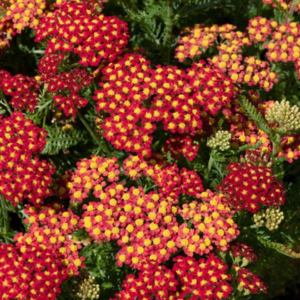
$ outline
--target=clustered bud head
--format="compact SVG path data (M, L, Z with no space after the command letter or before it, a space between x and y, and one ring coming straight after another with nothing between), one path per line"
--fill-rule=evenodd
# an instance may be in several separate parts
M224 151L230 149L230 143L231 137L232 137L230 132L229 131L219 130L221 131L217 131L215 136L210 138L207 143L207 145L211 148L215 149L219 149L220 151Z
M264 211L259 212L253 216L254 221L256 226L259 227L264 226L271 231L278 229L279 224L281 223L284 218L283 212L281 212L279 208L269 207L271 208L268 208Z
M266 115L266 120L270 123L277 123L280 127L282 129L286 132L298 130L300 129L300 116L299 107L295 105L291 107L289 102L285 100L284 100L280 102L274 102L274 104L267 110Z
M77 294L77 295L80 299L85 300L90 299L88 300L98 299L99 297L100 289L100 285L96 283L95 282L95 277L94 277L90 275L86 278L84 278L79 286L79 290Z

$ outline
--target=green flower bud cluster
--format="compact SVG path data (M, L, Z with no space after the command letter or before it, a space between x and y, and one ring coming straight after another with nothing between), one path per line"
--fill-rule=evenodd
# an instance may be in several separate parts
M77 295L80 299L84 300L88 300L99 299L100 287L97 283L93 282L95 281L95 277L89 275L87 278L83 279L79 286L79 291L78 289Z
M254 221L257 228L258 227L265 226L268 230L272 231L278 229L279 224L281 223L284 218L283 212L281 212L279 208L270 207L272 208L268 208L264 211L259 212L253 216Z
M265 114L266 120L270 123L277 123L284 132L288 132L298 130L300 129L300 116L299 107L295 105L291 107L289 102L285 100L284 100L280 102L275 102L273 106L267 110L266 115Z
M218 150L224 151L230 149L230 143L231 137L232 137L230 132L229 131L225 131L221 130L216 132L215 136L210 138L207 143L208 147L215 149L220 149Z

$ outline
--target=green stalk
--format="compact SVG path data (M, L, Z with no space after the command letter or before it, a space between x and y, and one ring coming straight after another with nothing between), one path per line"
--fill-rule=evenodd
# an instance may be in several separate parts
M3 103L7 109L10 114L12 114L12 111L9 105L3 92L3 91L0 92L1 100L3 100Z
M109 151L106 146L105 143L98 139L97 135L94 132L88 123L82 115L78 109L77 114L77 115L83 124L90 134L91 136L94 140L103 150L106 154L109 154Z
M289 12L290 16L293 16L294 13L296 8L300 1L300 0L294 0L292 3L291 7Z
M172 0L168 0L168 7L167 18L165 23L166 29L165 27L166 33L165 43L166 55L166 63L167 65L170 64L171 55L172 37L173 26L174 18L173 6L172 5Z
M277 0L272 0L272 2L276 5L277 9L279 9L283 14L287 21L292 19L292 15L290 15L290 13L284 10L281 5L279 1Z
M1 211L2 216L3 220L3 224L4 234L6 234L10 232L11 230L10 221L8 213L8 211L5 198L1 195L0 194Z

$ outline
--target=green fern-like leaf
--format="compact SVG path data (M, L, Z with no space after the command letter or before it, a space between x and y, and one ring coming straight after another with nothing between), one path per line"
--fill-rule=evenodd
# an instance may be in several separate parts
M246 115L252 119L255 122L256 126L267 134L272 141L274 136L274 131L270 128L264 119L260 112L258 112L254 105L247 100L246 97L242 96L239 100L241 105L245 111Z
M42 153L43 154L53 154L53 155L57 154L62 150L67 149L78 144L79 143L85 143L87 139L85 133L79 131L75 131L63 132L60 128L56 127L53 128L49 126L46 126L46 130L48 134L47 141L46 145Z
M296 258L300 258L300 253L298 253L294 251L293 250L286 247L285 245L278 243L270 241L268 241L259 236L257 236L257 239L266 247L271 248L284 255L289 257Z

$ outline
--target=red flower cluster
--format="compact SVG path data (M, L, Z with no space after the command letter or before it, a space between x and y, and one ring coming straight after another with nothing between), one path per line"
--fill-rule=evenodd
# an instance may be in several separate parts
M255 293L262 292L265 294L267 293L267 288L265 284L260 279L260 278L247 269L246 268L242 268L235 265L233 265L234 268L237 273L238 278L237 276L238 287L248 291L251 293Z
M39 18L43 13L46 7L46 0L21 0L23 1L8 0L11 5L6 8L5 21L7 22L11 22L14 29L18 34L26 27L30 27L35 29L39 23Z
M299 66L300 56L300 25L296 22L291 22L287 21L287 22L281 24L277 26L272 32L271 41L265 44L265 48L268 50L266 54L269 60L275 62L281 62L285 63L289 62L293 62L296 70L298 74L298 78L300 78L300 70Z
M154 264L145 264L136 279L134 275L129 275L123 283L121 292L117 294L115 299L123 300L130 299L146 299L173 300L196 299L210 300L221 299L228 299L232 289L229 283L231 276L226 274L227 267L222 260L210 253L206 260L203 258L198 261L193 258L182 257L180 256L174 259L175 264L171 270L163 266L158 266Z
M193 256L195 252L200 255L207 254L213 249L214 244L219 250L224 251L228 250L230 241L236 238L239 233L237 226L233 221L232 216L234 213L226 204L226 199L221 195L215 194L208 190L207 192L203 192L201 196L202 203L200 203L193 201L188 204L184 204L178 213L182 216L186 223L179 226L176 243L179 248L182 247L186 255ZM194 226L187 226L191 223Z
M67 186L69 181L70 181L71 174L68 170L65 174L61 175L55 183L52 188L54 192L60 199L64 199L69 197L69 192Z
M184 300L189 294L193 295L191 299L205 299L209 300L220 299L228 299L232 289L228 281L231 281L231 276L226 274L227 268L228 268L221 259L212 254L209 254L206 259L202 258L197 261L193 258L179 257L174 258L175 263L172 269L178 277L181 285L179 295L177 299Z
M18 112L14 112L10 117L2 119L0 123L0 192L7 200L11 201L13 205L17 205L21 201L25 199L37 206L41 205L43 199L51 195L51 191L48 186L52 183L51 175L55 172L54 166L50 163L32 156L37 153L42 152L46 142L46 132L33 124L31 120L26 120L22 113Z
M56 106L65 113L66 116L76 116L77 108L81 108L86 106L88 102L84 97L80 97L80 93L85 89L83 88L90 86L93 80L93 75L82 69L77 68L72 70L69 72L65 72L59 73L59 66L62 62L64 58L64 54L46 54L40 61L38 68L40 81L44 83L46 88L48 92L54 94L53 99Z
M70 95L75 94L82 89L83 86L89 86L92 82L93 78L91 74L84 70L80 69L75 69L68 73L64 72L59 74L51 74L51 77L43 74L41 75L41 79L47 86L47 90L51 93L59 93L70 92ZM57 61L59 61L60 56L56 56Z
M2 89L5 95L11 96L10 104L15 108L21 110L27 110L32 113L39 102L38 95L39 84L34 77L30 77L19 74L15 76L11 76L8 72L4 70L0 70L0 89Z
M228 168L229 174L225 177L220 186L217 187L220 191L226 195L228 203L238 210L245 209L254 213L258 212L260 205L273 206L283 205L285 201L285 193L282 185L273 175L271 168L263 166L258 166L248 163L229 163Z
M200 55L204 52L211 47L216 46L216 42L219 36L222 40L219 44L218 49L222 54L229 54L241 52L241 47L251 44L245 34L239 31L235 32L236 26L230 24L226 24L221 26L214 25L210 27L206 27L203 25L196 24L193 28L187 28L183 33L183 37L177 42L180 44L176 49L176 57L181 63L187 58L193 58Z
M241 242L233 242L231 245L230 250L232 253L233 257L244 258L248 260L249 262L253 262L257 260L258 258L256 254L254 252L253 248Z
M108 0L56 0L56 3L55 1L54 6L59 8L59 7L64 5L68 3L83 3L89 7L91 9L95 9L97 8L99 10L103 8L103 4Z
M276 21L272 21L262 17L259 16L257 17L249 20L249 23L247 29L249 36L249 37L252 41L257 43L261 42L265 42L271 35L273 30L279 25Z
M127 24L114 17L107 17L103 15L97 15L96 11L90 10L88 5L84 3L67 3L60 6L60 8L49 14L42 19L40 24L37 28L35 41L40 42L45 39L48 39L46 55L59 52L73 52L79 55L80 59L79 63L85 66L97 66L103 60L113 61L122 52L126 45L129 37L127 31Z
M37 246L43 249L48 249L52 251L52 253L57 253L61 256L63 264L69 275L79 274L78 267L85 267L82 262L84 258L79 256L79 250L81 246L74 243L70 238L71 234L78 229L79 217L74 214L71 210L64 211L61 206L57 204L54 204L50 207L42 207L38 210L34 207L27 207L25 211L29 218L25 220L25 222L31 224L28 233L19 233L13 238L22 253L25 253L29 247Z
M179 284L176 278L176 275L173 271L162 265L157 265L153 263L148 264L144 263L141 270L138 275L138 279L133 275L127 275L122 285L122 290L116 294L116 298L110 300L146 299L171 300L180 299L176 297L177 293L176 291Z
M90 159L84 159L77 164L78 169L72 174L69 186L72 200L80 202L86 198L91 192L101 202L90 202L82 207L85 211L80 222L80 227L84 228L94 240L99 242L116 240L121 248L116 257L119 265L125 263L139 270L143 261L160 263L167 260L181 246L188 255L208 253L212 250L212 245L216 245L221 251L227 250L229 242L239 234L237 227L232 218L233 213L225 203L223 196L215 194L209 191L201 194L202 188L201 180L195 172L184 169L179 170L178 166L161 162L154 158L146 161L136 156L131 156L125 160L122 168L127 175L134 179L143 175L150 177L158 187L159 193L153 192L145 193L142 187L137 188L133 187L129 189L125 188L124 183L118 183L120 172L120 167L116 162L116 158L111 159L94 156ZM180 194L185 194L204 200L201 204L194 201L180 209L179 214L187 221L191 221L195 228L188 228L186 222L179 226L176 219L178 209L175 205Z
M60 293L60 285L67 279L68 275L63 265L61 256L58 254L54 254L51 250L40 247L37 245L32 245L26 248L26 251L22 251L20 247L6 244L0 243L0 287L1 299L40 300L48 299L55 300Z
M278 81L276 72L271 72L269 63L254 57L242 57L243 50L255 43L264 43L265 48L268 50L267 56L270 61L294 62L296 70L299 70L299 25L295 22L288 22L284 23L279 26L277 22L260 17L257 17L250 20L247 28L248 35L239 31L235 31L236 27L228 24L219 27L215 25L211 27L205 27L201 25L197 25L187 31L189 35L182 37L177 48L177 52L176 57L181 61L188 57L192 58L211 47L216 47L219 53L211 59L209 59L210 63L216 66L229 75L234 82L245 83L250 86L258 85L267 91L273 88L274 84ZM222 41L215 43L219 38Z
M93 190L94 196L99 197L101 193L103 188L107 185L106 181L110 182L114 182L119 181L120 167L117 163L117 158L105 158L93 155L91 159L84 159L77 163L77 168L71 176L71 180L68 185L70 192L70 197L71 201L81 202L88 197L89 192Z
M59 69L60 64L62 63L64 58L64 54L60 53L52 54L54 53L46 55L39 60L38 69L38 74L41 75L42 79L46 81L47 79L51 79L53 75L57 74Z
M56 94L53 97L54 102L58 109L63 111L66 116L71 116L76 117L77 107L84 107L89 103L86 99L79 96L79 92L85 87L91 85L93 78L93 76L84 70L79 69L75 69L68 73L64 72L59 74L48 74L56 69L61 57L58 55L51 56L51 60L55 58L56 62L53 66L53 68L46 73L45 76L42 73L41 80L46 84L48 92Z
M166 162L159 154L146 160L137 156L129 156L125 161L124 159L123 167L125 174L133 179L143 176L152 178L154 183L159 187L159 192L167 197L171 197L175 199L181 194L184 194L198 198L203 190L202 181L196 172L185 169L186 168L179 169L177 165Z
M123 184L118 184L114 183L104 188L99 194L100 202L91 202L83 207L85 211L80 222L80 226L86 229L86 230L94 240L100 243L104 241L117 240L118 244L121 248L116 257L118 265L127 264L134 268L139 269L143 261L154 261L158 264L169 259L172 254L177 251L175 244L176 234L178 226L175 216L177 209L173 204L172 200L154 192L147 194L144 193L143 188L134 188L126 189Z
M112 143L115 148L147 155L151 153L152 134L157 127L155 122L162 122L165 131L182 134L187 133L194 134L202 130L201 111L205 110L213 115L230 101L233 96L233 86L230 80L220 71L202 62L195 64L186 72L175 67L163 67L159 66L155 69L150 69L150 62L140 55L134 54L128 54L116 63L112 63L103 69L105 83L100 83L101 89L97 91L94 98L97 102L97 110L102 113L109 113L110 115L102 120L101 127L105 138Z
M224 69L224 71L227 71L233 81L240 83L245 83L250 86L259 85L263 89L267 91L271 90L277 81L277 73L271 72L269 63L256 58L252 56L250 57L244 57L244 67L238 69L233 71Z
M171 156L175 159L179 159L181 155L184 157L186 157L189 161L193 161L195 157L196 157L198 153L199 147L197 144L194 144L193 136L188 134L184 135L177 134L175 135L171 135L171 136L166 142L163 148L164 153L165 152L170 152Z
M150 62L139 55L125 55L121 60L114 64L110 64L102 70L104 76L105 82L100 84L101 89L97 91L94 98L97 102L97 110L101 112L105 112L111 115L105 118L102 123L103 135L116 149L120 149L147 154L151 151L150 147L152 140L151 135L156 127L152 122L152 119L161 117L160 110L154 113L148 108L143 105L143 101L147 100L154 91L151 82L151 77Z
M197 104L199 103L203 108L206 111L213 115L214 115L223 107L227 104L231 102L232 98L235 97L234 88L233 82L227 77L224 74L220 69L206 64L205 61L199 61L198 63L194 63L191 68L187 70L188 72L190 86L194 88L195 92L192 98Z

